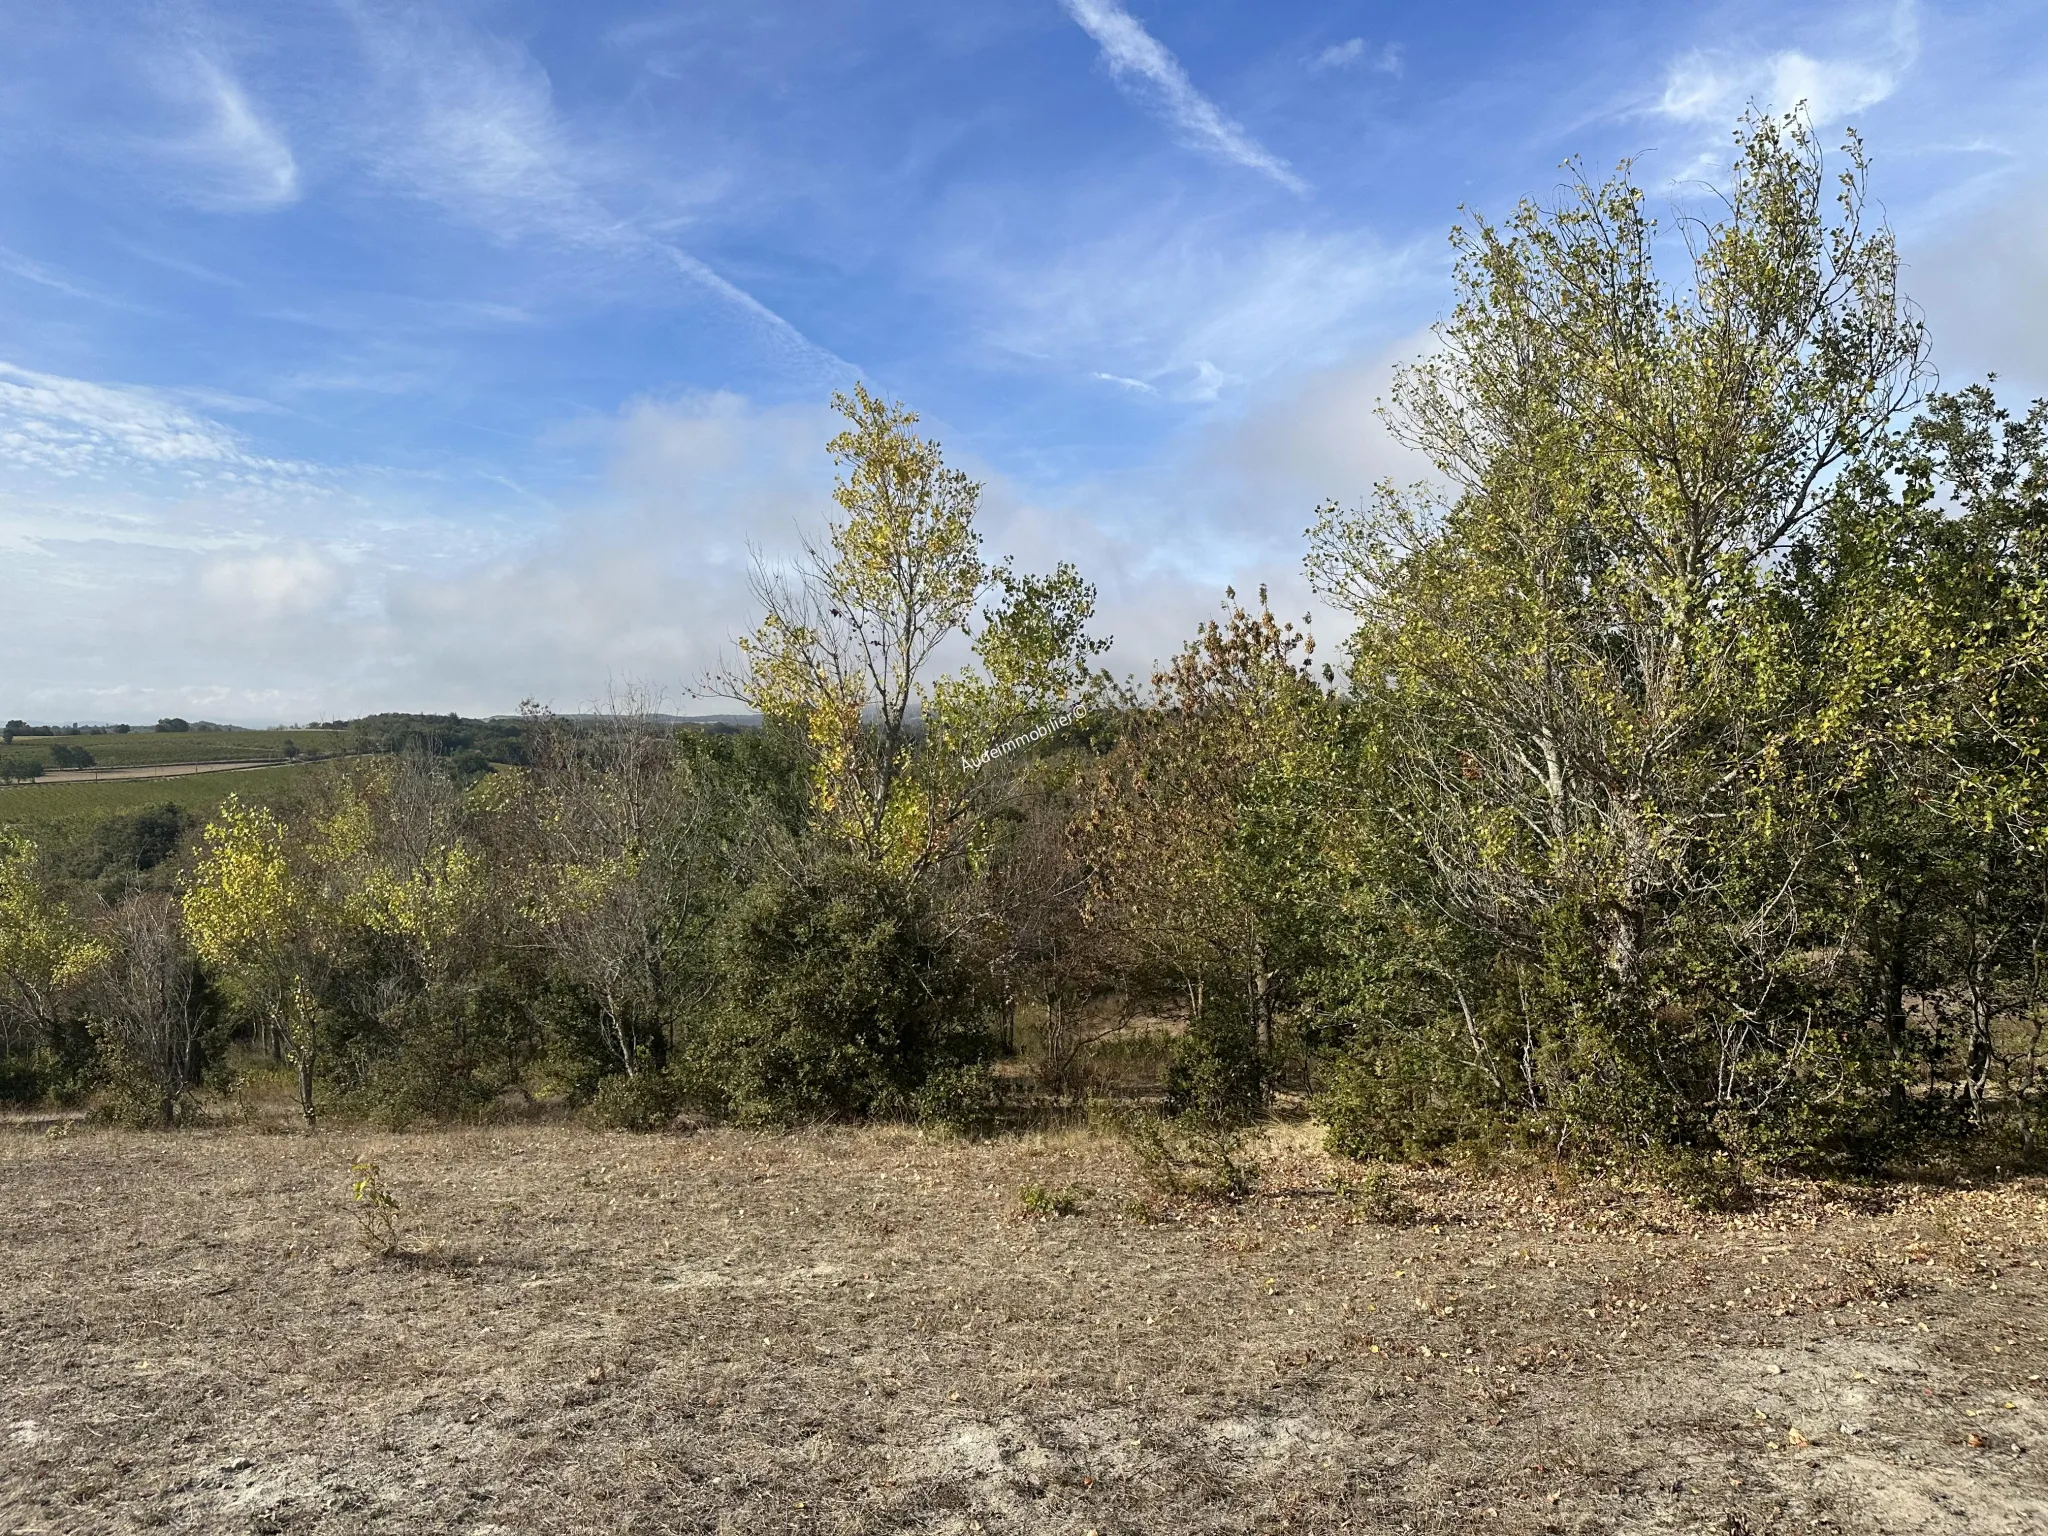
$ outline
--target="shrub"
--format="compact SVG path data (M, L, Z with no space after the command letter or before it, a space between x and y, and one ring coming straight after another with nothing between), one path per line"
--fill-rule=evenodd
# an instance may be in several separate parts
M1055 1188L1032 1183L1024 1185L1020 1191L1020 1202L1027 1215L1040 1218L1066 1217L1078 1214L1082 1208L1083 1190L1071 1185Z
M992 1071L985 1063L966 1063L935 1068L910 1099L916 1119L926 1127L962 1136L986 1136L995 1130L1001 1103L1000 1087Z
M1332 1153L1362 1161L1432 1160L1455 1148L1490 1145L1498 1141L1506 1127L1498 1089L1437 1029L1410 1031L1384 1027L1361 1031L1336 1055L1314 1109L1325 1127L1325 1145Z
M99 1048L106 1087L101 1108L110 1117L126 1123L168 1126L190 1120L195 1108L193 1095L217 1043L211 996L185 935L176 900L162 893L137 894L106 915L101 935L109 942L106 958L93 980L91 1033Z
M540 1052L539 1032L517 975L499 971L468 981L430 983L417 995L384 1010L344 1040L337 1038L335 1075L351 1084L343 1096L343 1111L398 1130L418 1123L476 1119L487 1115L503 1094L519 1083Z
M194 814L170 801L133 813L108 817L94 826L86 858L90 866L80 871L90 877L109 873L148 872L176 856L187 833L198 823Z
M712 1025L690 1048L692 1078L743 1122L782 1124L905 1114L935 1071L955 1068L981 1054L980 1036L962 1023L969 1001L962 969L917 892L885 872L851 858L832 858L813 868L770 874L746 891L723 916L716 941L722 994ZM983 1092L959 1076L934 1087L930 1104L946 1113Z
M1257 1181L1257 1170L1246 1154L1249 1137L1242 1128L1220 1126L1194 1118L1178 1119L1138 1107L1097 1100L1090 1103L1090 1122L1118 1139L1131 1156L1141 1178L1159 1194L1236 1202L1249 1196Z
M1391 1169L1385 1163L1371 1163L1356 1180L1339 1179L1337 1186L1339 1194L1357 1215L1363 1219L1385 1225L1406 1225L1415 1218L1417 1209L1413 1200L1394 1181Z
M373 1161L359 1159L351 1165L351 1212L357 1224L359 1237L365 1248L377 1257L389 1257L398 1253L401 1206L385 1185L379 1166Z
M1193 1118L1215 1127L1244 1126L1257 1118L1265 1108L1265 1066L1249 1023L1208 1011L1195 1019L1184 1036L1175 1041L1169 1056L1165 1081L1168 1113L1178 1118Z
M37 1050L0 1054L0 1104L31 1105L43 1099L50 1088L55 1064L48 1052Z
M602 1078L585 1112L598 1127L641 1133L657 1131L668 1125L682 1107L683 1095L675 1078L645 1065L632 1075L622 1073Z
M1754 1204L1756 1192L1741 1162L1724 1151L1670 1147L1659 1152L1651 1162L1651 1172L1673 1196L1694 1210L1719 1213L1746 1210Z

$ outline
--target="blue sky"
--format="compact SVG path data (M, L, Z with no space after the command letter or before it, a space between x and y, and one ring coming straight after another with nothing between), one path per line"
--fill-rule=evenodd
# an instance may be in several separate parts
M2043 5L1253 4L1221 0L615 4L5 2L0 29L0 711L36 719L147 719L165 711L261 723L397 707L499 712L532 695L574 709L629 681L680 694L747 622L748 549L773 559L826 513L826 396L857 377L914 405L956 460L984 479L989 549L1038 567L1073 558L1100 586L1120 665L1142 669L1238 583L1303 609L1298 539L1316 503L1410 468L1373 419L1372 403L1449 303L1445 234L1461 203L1489 212L1553 187L1568 154L1602 169L1627 153L1662 196L1718 175L1739 110L1806 99L1826 131L1861 130L1948 381L1997 369L2014 395L2048 388L2048 28Z

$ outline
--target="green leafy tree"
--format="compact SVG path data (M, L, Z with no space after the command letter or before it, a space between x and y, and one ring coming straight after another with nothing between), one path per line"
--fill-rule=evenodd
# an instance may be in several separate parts
M200 855L183 896L183 915L193 948L222 980L231 1000L257 1024L265 1040L296 1068L300 1110L308 1128L316 1124L315 1078L329 1034L321 987L345 938L350 915L334 887L336 876L359 855L360 824L346 815L323 826L293 829L267 808L246 806L232 795L202 833Z
M810 745L815 809L823 822L874 861L910 865L928 857L934 834L931 810L905 781L934 655L947 640L962 633L988 580L974 523L980 486L946 464L937 443L914 435L915 413L871 395L859 384L852 395L835 395L834 404L849 425L827 445L842 471L833 493L845 519L829 523L823 544L807 546L793 573L761 573L755 585L766 614L759 628L740 642L741 668L722 685L768 718L793 725Z
M1894 1115L1905 1112L1909 1074L1946 1090L1974 1121L1995 1110L2035 1139L2042 1030L2048 1007L2043 961L2048 889L2048 770L2041 759L2048 649L2048 402L2015 419L1981 386L1934 398L1911 429L1888 440L1844 480L1824 522L1800 548L1785 584L1812 618L1801 721L1775 783L1788 803L1803 789L1810 814L1833 829L1823 907L1847 937L1840 963L1855 1025L1878 1041L1888 1063Z
M53 1051L61 1044L59 1034L110 957L107 948L58 897L41 875L37 846L10 828L0 827L0 1048L0 1054L16 1056L38 1051Z
M1400 376L1389 420L1443 475L1443 493L1383 490L1367 509L1326 508L1312 536L1311 577L1358 619L1350 655L1356 707L1376 741L1390 811L1361 821L1393 845L1359 861L1412 871L1413 885L1372 898L1375 985L1408 977L1406 1012L1366 1020L1361 1046L1376 1072L1420 1026L1442 1041L1437 1070L1594 1136L1697 1142L1789 1098L1820 1055L1817 1006L1788 1006L1787 990L1815 941L1792 894L1824 830L1782 808L1771 774L1799 725L1801 617L1777 574L1851 469L1920 387L1923 332L1898 295L1892 236L1867 222L1866 164L1853 138L1833 192L1813 133L1797 116L1744 123L1732 184L1718 220L1684 225L1689 263L1675 282L1657 270L1667 241L1625 173L1547 208L1525 203L1503 228L1477 221L1454 234L1460 297L1435 356Z
M807 743L812 765L812 808L819 829L907 878L920 879L963 852L987 799L975 757L1084 700L1101 686L1090 662L1108 643L1089 637L1095 591L1065 564L1043 578L983 564L975 520L981 487L946 464L938 443L915 435L916 414L857 388L833 401L849 425L827 445L842 471L833 496L844 514L788 573L763 572L756 581L765 619L740 645L741 667L720 685L771 719L791 725ZM959 675L941 676L936 668L943 645L966 641L978 665ZM976 621L978 602L993 588L1001 598Z
M1166 982L1189 1023L1189 1041L1176 1065L1176 1096L1225 1119L1254 1109L1279 1018L1291 1005L1316 926L1305 903L1317 842L1314 820L1326 810L1337 772L1333 708L1309 662L1313 640L1273 616L1262 594L1256 614L1235 604L1154 677L1149 707L1133 708L1113 749L1103 758L1080 836L1092 877L1088 909L1094 924L1115 934L1127 956L1127 978L1142 992Z

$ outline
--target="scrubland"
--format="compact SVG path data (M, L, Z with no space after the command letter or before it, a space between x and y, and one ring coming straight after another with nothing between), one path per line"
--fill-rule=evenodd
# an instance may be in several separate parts
M722 1129L639 1138L547 1123L398 1135L281 1135L242 1126L163 1136L68 1125L0 1134L7 1201L0 1265L1 1530L27 1532L997 1531L2030 1532L2048 1527L2042 1388L2048 1181L2032 1178L1879 1187L1769 1182L1747 1213L1702 1215L1655 1193L1547 1168L1393 1172L1364 1186L1295 1126L1264 1133L1257 1194L1237 1204L1166 1200L1140 1183L1115 1143L1078 1130L963 1143L896 1128L767 1136ZM399 1208L394 1251L366 1247L352 1214L350 1165L373 1159Z

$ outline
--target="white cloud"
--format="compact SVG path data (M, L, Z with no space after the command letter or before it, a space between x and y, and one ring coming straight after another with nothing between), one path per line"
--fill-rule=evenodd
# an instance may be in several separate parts
M290 147L281 134L258 113L239 81L218 60L194 53L171 80L172 91L192 108L199 122L190 132L167 143L166 152L186 167L186 180L179 190L186 200L202 206L224 209L268 209L295 202L300 194L298 166Z
M330 553L303 548L293 551L214 559L204 567L200 582L204 596L227 613L262 625L329 611L350 585L347 567Z
M61 476L126 472L141 467L221 480L278 482L304 479L309 467L252 454L229 428L188 411L159 392L132 386L108 385L31 371L0 361L0 465Z
M1919 56L1917 13L1913 0L1899 0L1881 19L1869 18L1866 24L1847 23L1837 29L1839 48L1825 57L1795 47L1766 54L1740 54L1726 50L1693 50L1670 64L1655 111L1672 120L1724 128L1752 104L1766 111L1787 112L1803 104L1816 125L1834 124L1884 101L1894 93Z
M1680 121L1725 126L1753 102L1764 110L1789 111L1803 102L1816 124L1832 124L1886 99L1898 87L1898 71L1851 60L1823 60L1793 49L1758 60L1733 61L1695 52L1672 65L1658 109L1663 115Z
M1168 398L1207 402L1235 387L1282 371L1323 364L1351 349L1390 296L1417 275L1417 262L1363 234L1278 231L1245 237L1227 230L1182 224L1148 230L1133 220L1119 235L1050 252L1019 251L1003 237L957 252L952 261L977 288L987 315L982 334L989 345L1017 356L1073 369L1088 376L1140 383Z
M385 94L368 129L376 171L506 241L544 240L603 256L617 265L645 265L676 274L742 316L791 371L844 383L856 370L811 340L786 319L678 244L611 210L594 186L609 176L637 184L636 195L645 195L644 167L613 167L603 146L573 141L556 111L548 75L526 51L504 42L450 30L419 14L391 21L359 6L355 11ZM717 194L715 180L694 195L707 199Z
M1308 193L1308 184L1283 160L1262 146L1196 88L1178 59L1114 0L1063 0L1070 15L1096 42L1115 79L1140 81L1187 143L1221 159L1257 171L1299 195Z
M14 679L14 714L145 719L167 713L267 722L398 707L502 712L527 695L580 709L620 682L649 683L679 700L756 620L745 578L754 554L778 562L830 514L831 466L823 447L837 420L821 406L772 408L723 393L635 402L611 418L561 428L550 447L603 465L602 487L520 524L406 517L402 497L332 492L299 506L273 495L255 515L224 515L215 494L79 485L65 501L10 490L0 501L0 539L16 534L0 567L0 606L15 620L0 637L0 674ZM1298 614L1310 601L1299 577L1300 531L1323 496L1354 497L1402 462L1370 412L1387 370L1377 354L1251 391L1246 412L1176 440L1132 473L1032 493L952 443L953 460L983 480L987 549L1038 570L1071 559L1101 587L1101 630L1119 637L1113 665L1140 674L1177 647L1233 581L1247 595L1268 581L1282 612ZM116 457L211 461L245 452L231 434L156 397L93 386L69 392L71 416L98 419ZM54 650L43 636L77 636Z
M1378 73L1399 74L1403 67L1403 51L1398 44L1388 43L1372 49L1363 37L1354 37L1343 42L1326 47L1307 62L1311 72L1362 67Z

